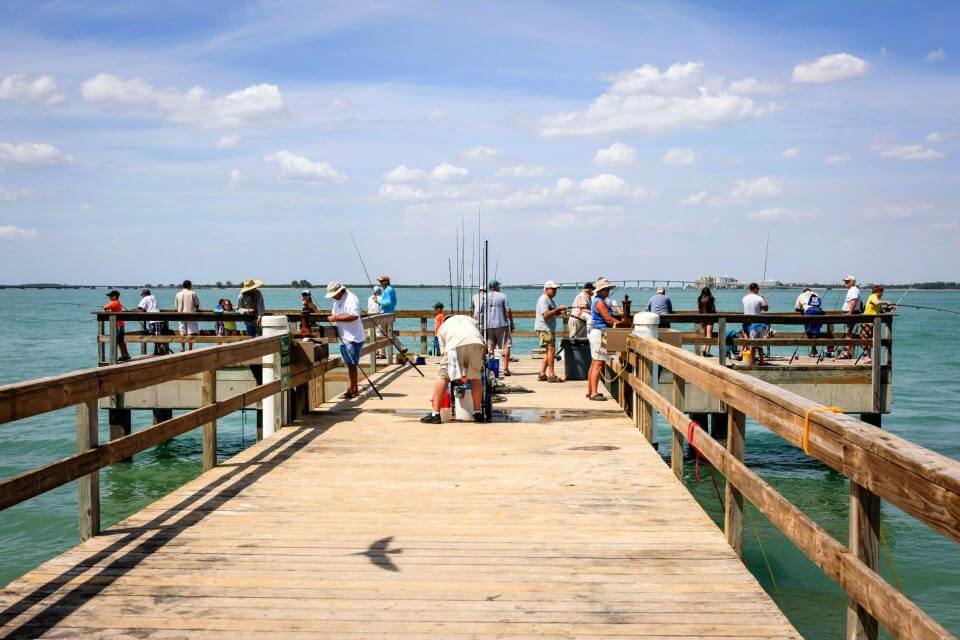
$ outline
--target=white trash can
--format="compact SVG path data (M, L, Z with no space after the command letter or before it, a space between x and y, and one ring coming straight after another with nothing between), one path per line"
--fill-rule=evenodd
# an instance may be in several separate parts
M660 315L650 312L637 312L633 318L634 328L632 333L639 337L658 339L659 335Z

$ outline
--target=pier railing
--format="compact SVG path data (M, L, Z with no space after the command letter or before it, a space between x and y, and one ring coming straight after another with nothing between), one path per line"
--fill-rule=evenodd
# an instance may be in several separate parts
M204 471L214 467L217 460L217 419L272 398L275 427L294 418L306 405L311 394L308 386L329 371L344 366L339 355L291 363L288 377L281 375L226 398L217 398L217 370L230 366L249 365L280 369L281 353L288 347L289 333L251 338L240 342L84 370L0 387L0 425L49 412L75 407L77 453L0 481L0 510L4 509L78 479L80 539L84 540L98 533L100 528L99 470L197 428L203 428L202 453ZM180 379L200 373L202 406L139 431L116 437L105 443L99 443L98 400ZM390 345L387 337L379 336L364 344L362 355L370 355L375 370L375 352ZM384 315L364 319L365 328L374 333L374 321L389 322L393 317ZM328 334L333 327L324 327L323 331Z
M880 500L885 500L954 541L960 541L960 463L879 429L880 413L863 414L864 420L833 412L794 393L660 340L630 336L614 367L618 377L616 397L649 442L654 438L653 411L657 411L671 427L670 460L674 473L683 480L684 440L725 477L724 530L729 544L742 554L743 500L748 500L849 596L847 638L877 638L878 622L898 638L937 638L952 637L939 624L877 573L880 530ZM842 544L744 464L745 420L749 417L850 480L848 545ZM727 440L723 445L683 410L687 385L696 386L720 400L727 409ZM672 399L665 398L654 387L654 364L673 373Z

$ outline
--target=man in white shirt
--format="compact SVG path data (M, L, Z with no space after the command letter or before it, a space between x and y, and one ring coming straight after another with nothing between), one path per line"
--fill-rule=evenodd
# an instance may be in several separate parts
M748 287L749 293L742 299L744 315L758 315L769 310L767 302L763 297L759 295L759 285L756 283L750 283ZM770 326L766 323L750 321L752 322L744 322L744 329L745 333L749 339L758 340L765 339L768 335ZM752 348L756 363L763 364L764 353L762 348Z
M326 299L334 299L332 312L328 317L329 321L335 323L340 345L341 359L348 369L349 385L343 397L347 400L359 396L358 379L358 365L365 337L364 327L361 318L362 313L358 297L338 281L332 281L327 286Z
M148 313L159 313L160 309L155 296L151 292L147 287L141 290L141 299L137 306L137 310ZM145 324L149 334L155 336L161 336L163 333L163 321L147 321ZM165 355L170 352L167 344L163 343L154 343L154 355Z
M863 307L860 288L856 284L856 278L852 274L844 277L843 281L847 289L843 307L844 313L853 315L862 313ZM857 326L857 322L846 322L845 338L854 338L858 337ZM851 359L853 356L853 347L846 347L838 359Z
M454 315L444 320L436 334L443 354L441 360L432 400L432 412L421 418L421 422L429 424L441 424L440 409L448 385L451 379L470 380L475 422L483 422L481 378L484 354L484 341L475 320L468 316Z
M196 293L192 291L192 284L190 280L185 280L182 285L182 290L176 294L176 309L178 313L197 313L200 309L199 299ZM179 321L179 332L181 336L192 336L198 333L198 321ZM181 350L193 350L193 342L185 343L181 342Z

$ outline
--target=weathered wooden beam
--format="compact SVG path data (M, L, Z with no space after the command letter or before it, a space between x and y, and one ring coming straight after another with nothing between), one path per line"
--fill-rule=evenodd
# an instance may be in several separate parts
M809 414L810 455L952 539L960 541L960 463L848 416L823 412ZM631 336L627 341L631 348L659 363L727 405L733 406L794 445L801 446L807 412L820 405L775 385L727 368L658 341Z
M876 572L879 565L879 546L881 503L880 498L865 488L851 481L849 491L848 549L867 566ZM878 636L878 621L865 609L855 601L849 600L847 610L847 627L846 634L847 640L875 640ZM881 424L881 415L877 413L860 415L862 420L879 428Z
M648 442L653 443L654 424L653 408L648 401L641 399L640 422L640 428L641 432ZM639 366L640 379L644 384L652 386L653 382L653 360L640 356Z
M81 543L100 533L100 511L99 468L89 473L80 477L78 481L78 514L79 536ZM96 449L98 445L98 409L96 400L90 400L76 406L76 429L77 451L79 455Z
M420 317L420 329L422 333L420 340L420 353L424 355L428 354L427 353L428 329L427 317Z
M676 430L671 430L671 467L676 477L683 482L683 470L684 444L683 435ZM685 381L673 372L673 404L681 413L684 411L685 397Z
M204 472L217 466L217 427L216 416L202 425L202 457ZM202 373L201 384L201 406L215 405L217 401L216 384L216 370L209 370Z
M743 497L740 491L731 483L727 482L725 487L724 506L724 532L727 541L737 554L742 557L743 509ZM727 452L735 459L742 462L744 458L745 440L745 417L743 413L733 408L727 407Z

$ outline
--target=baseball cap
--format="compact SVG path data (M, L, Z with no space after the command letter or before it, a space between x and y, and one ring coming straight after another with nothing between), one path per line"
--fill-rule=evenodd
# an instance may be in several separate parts
M556 282L552 280L549 280L544 283L544 289L555 289L559 288L559 286Z

